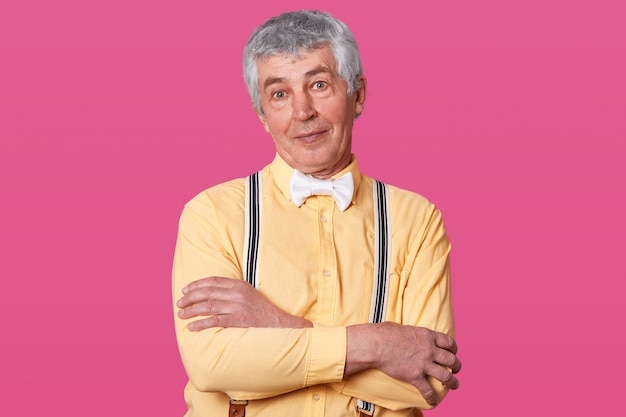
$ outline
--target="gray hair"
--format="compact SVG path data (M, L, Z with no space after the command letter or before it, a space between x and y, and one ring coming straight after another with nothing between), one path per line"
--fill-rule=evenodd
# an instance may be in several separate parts
M336 62L338 75L348 83L347 93L352 96L360 87L359 77L363 72L362 65L356 41L347 26L327 13L316 11L301 10L303 11L289 12L271 18L253 31L244 49L243 66L244 79L254 107L259 114L263 115L260 102L260 94L259 90L257 60L278 55L289 55L297 57L300 52L321 48L326 44L330 44Z

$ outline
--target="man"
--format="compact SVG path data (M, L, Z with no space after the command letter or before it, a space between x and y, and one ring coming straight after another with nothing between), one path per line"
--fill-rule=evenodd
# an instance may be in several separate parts
M185 393L189 416L357 416L415 416L438 403L449 389L458 388L456 374L460 368L453 332L448 256L450 247L439 212L427 200L413 193L384 185L360 173L351 149L353 123L363 110L367 88L355 40L346 26L327 14L302 10L274 17L254 31L244 50L244 77L260 122L274 140L277 154L273 162L255 176L218 185L196 196L186 205L181 217L173 271L176 329L181 356L189 378Z

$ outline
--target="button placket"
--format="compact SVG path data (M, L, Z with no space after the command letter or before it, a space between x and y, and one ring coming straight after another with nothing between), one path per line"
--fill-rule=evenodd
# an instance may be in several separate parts
M333 211L335 208L335 201L331 198L319 199L320 203L318 210L320 245L319 272L320 276L318 298L318 311L320 323L324 324L331 325L334 317L334 312L333 312L338 283L332 278L336 276L336 258L335 245L333 233Z
M315 387L310 387L307 394L308 396L308 402L309 412L305 415L312 417L322 417L326 415L325 411L326 407L326 396L328 391L325 387L317 386Z

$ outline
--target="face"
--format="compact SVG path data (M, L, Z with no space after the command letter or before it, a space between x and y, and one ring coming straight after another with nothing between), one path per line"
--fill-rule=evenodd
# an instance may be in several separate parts
M319 178L328 178L345 168L350 163L352 131L355 116L362 112L365 99L366 79L361 77L361 88L350 97L347 93L347 84L337 73L335 60L330 45L302 53L298 57L283 55L274 56L257 61L261 107L265 115L258 115L265 129L273 138L278 153L284 161L292 167Z

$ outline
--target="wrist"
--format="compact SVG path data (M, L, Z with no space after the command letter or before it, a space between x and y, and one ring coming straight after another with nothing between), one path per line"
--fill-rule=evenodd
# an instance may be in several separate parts
M314 327L310 321L298 316L292 315L287 315L281 322L277 327L288 328L307 328Z
M346 354L345 375L349 375L367 369L376 368L379 363L379 346L377 334L377 324L360 324L347 327L347 343Z

